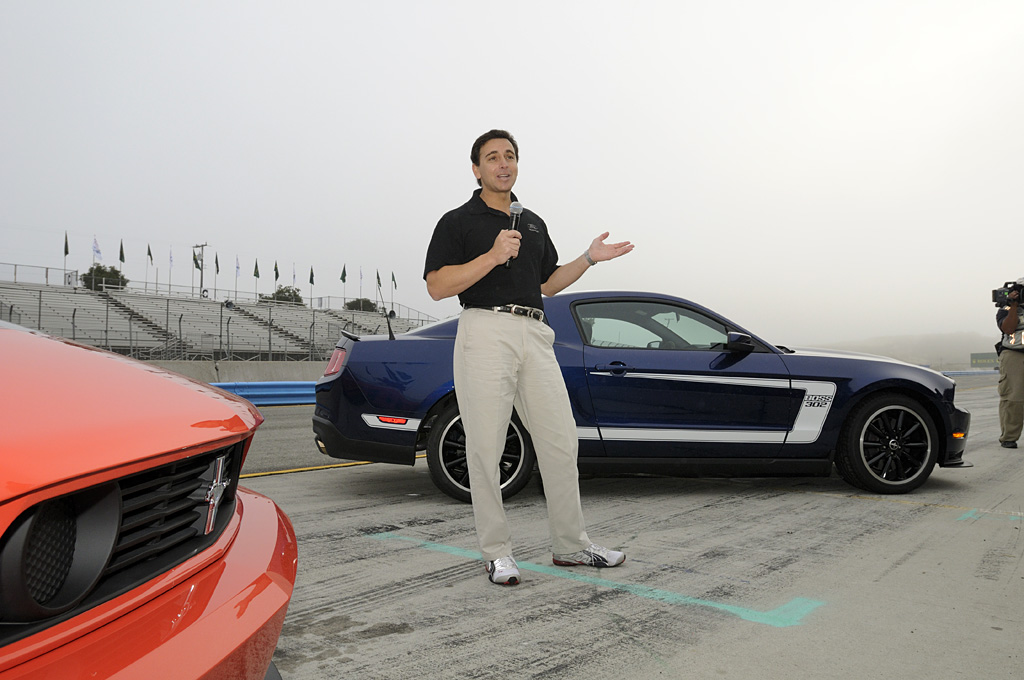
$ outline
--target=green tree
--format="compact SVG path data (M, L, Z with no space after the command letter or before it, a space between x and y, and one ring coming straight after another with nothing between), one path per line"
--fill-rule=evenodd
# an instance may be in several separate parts
M303 304L303 299L300 294L299 290L295 287L290 286L286 287L282 286L278 286L275 292L271 295L260 295L260 300L273 300L285 302L290 302L299 304Z
M82 282L85 287L92 290L102 290L105 288L122 288L126 287L129 281L122 273L112 266L106 267L98 263L94 263L86 273L81 276Z
M365 298L359 298L357 299L351 300L344 305L346 309L358 311L366 311L377 312L377 305L369 299Z

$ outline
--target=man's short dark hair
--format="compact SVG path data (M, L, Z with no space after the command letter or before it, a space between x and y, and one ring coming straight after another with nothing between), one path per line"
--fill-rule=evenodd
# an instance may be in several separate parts
M506 139L511 143L517 160L519 159L519 152L517 143L511 133L504 130L496 129L492 129L477 138L472 147L471 152L471 160L474 166L480 166L480 152L482 147L488 142L494 139Z

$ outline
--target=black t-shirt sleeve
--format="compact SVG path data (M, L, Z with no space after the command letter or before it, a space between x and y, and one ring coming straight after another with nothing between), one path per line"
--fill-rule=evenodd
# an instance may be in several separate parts
M457 218L450 212L441 217L435 228L427 250L423 278L425 279L430 272L438 270L445 266L456 264L462 264L463 248L461 232L456 228Z
M545 240L544 251L541 262L540 277L542 283L547 281L558 267L558 253L551 239L545 223L544 228Z

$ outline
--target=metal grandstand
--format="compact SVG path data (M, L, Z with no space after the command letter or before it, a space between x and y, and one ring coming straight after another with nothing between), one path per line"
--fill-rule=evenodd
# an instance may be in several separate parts
M143 360L228 360L323 361L329 357L343 330L362 335L388 333L388 320L382 311L361 311L344 308L349 299L334 297L312 298L312 306L256 298L255 293L229 298L230 291L200 292L190 288L157 290L154 283L141 287L109 287L96 291L79 286L78 273L61 269L0 264L0 319ZM395 333L401 333L435 319L399 305L388 314Z

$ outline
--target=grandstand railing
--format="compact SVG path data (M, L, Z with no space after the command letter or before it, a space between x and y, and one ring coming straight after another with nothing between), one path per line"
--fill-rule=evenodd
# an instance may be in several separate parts
M222 302L229 301L248 303L262 303L273 293L275 285L268 286L272 290L260 289L259 284L239 287L237 278L229 274L211 275L208 271L202 278L192 269L195 280L192 285L184 286L160 281L160 268L154 267L147 270L147 281L130 281L128 286L121 287L116 280L110 281L110 287L136 293L174 297L199 298ZM394 318L405 319L417 326L438 320L438 318L389 299L384 301L372 286L368 293L359 297L341 296L305 296L305 305L311 309L345 312L359 300L369 299L376 308L394 311ZM6 263L0 262L0 282L29 283L84 288L79 270ZM385 297L394 292L385 288ZM99 288L105 287L101 279Z
M389 319L396 333L407 331L434 319L398 304L388 313L339 308L334 308L350 299L334 297L313 298L313 306L244 296L218 300L197 290L165 288L159 294L151 287L113 286L97 291L62 283L76 280L77 273L61 269L6 265L0 264L0 319L144 360L250 360L321 361L328 359L343 330L363 335L386 333Z

